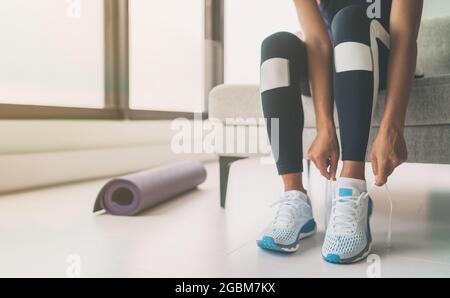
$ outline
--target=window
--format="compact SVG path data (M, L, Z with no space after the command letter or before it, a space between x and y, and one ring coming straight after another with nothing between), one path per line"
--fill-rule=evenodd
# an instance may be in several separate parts
M203 112L205 107L204 88L205 77L204 56L204 0L172 0L168 1L154 0L130 0L130 106L134 109L145 109L166 111Z
M43 0L36 1L22 0L0 0L0 34L2 38L2 54L0 58L0 119L54 119L172 119L178 117L192 118L195 114L204 112L206 106L205 59L205 18L206 4L216 0Z
M250 84L259 84L260 47L261 43L268 35L281 31L298 32L300 27L297 18L293 1L267 0L225 0L225 83Z
M0 34L2 42L0 60L0 101L4 103L17 104L96 108L104 108L104 81L103 6L102 0L81 1L81 7L72 7L70 2L58 0L41 0L37 1L21 0L2 0L0 14Z

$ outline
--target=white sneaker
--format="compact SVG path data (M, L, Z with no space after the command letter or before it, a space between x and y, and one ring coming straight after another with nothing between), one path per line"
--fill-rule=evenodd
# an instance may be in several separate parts
M357 262L363 260L369 255L371 248L372 240L369 221L372 214L373 206L372 200L367 192L362 192L355 188L347 186L338 185L337 193L332 203L332 207L331 214L322 250L322 255L325 261L336 264L348 264Z
M257 242L258 246L264 249L280 252L294 253L300 248L300 240L311 236L316 233L316 224L313 218L312 209L310 205L308 196L302 192L298 191L290 191L283 194L281 198L277 203L279 207L278 211L274 220L264 231L261 237Z

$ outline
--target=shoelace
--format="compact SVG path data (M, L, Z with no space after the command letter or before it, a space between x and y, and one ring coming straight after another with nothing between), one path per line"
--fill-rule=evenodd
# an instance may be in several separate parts
M284 196L279 200L271 205L271 207L279 206L277 213L273 222L274 226L281 227L287 227L293 223L294 214L299 206L303 201L300 199L296 199L290 196Z
M390 208L389 215L388 229L387 240L386 240L388 248L392 248L392 230L393 210L394 208L391 193L387 184L386 183L383 187L387 195ZM360 203L361 198L368 198L374 189L377 187L375 183L373 183L371 187L369 189L367 193L363 193L358 199L359 200L351 202L353 204ZM336 187L333 181L329 181L328 187L331 192L332 200L333 202L335 199L335 191ZM326 209L328 215L329 213L329 205L330 204L326 203ZM340 204L344 204L346 203L342 203Z
M334 233L339 234L354 234L357 227L357 221L359 221L359 215L358 208L362 200L367 199L368 195L364 193L359 196L353 196L349 197L344 200L339 200L339 203L335 203L333 209L333 217L332 226ZM336 199L334 197L333 201L334 203Z

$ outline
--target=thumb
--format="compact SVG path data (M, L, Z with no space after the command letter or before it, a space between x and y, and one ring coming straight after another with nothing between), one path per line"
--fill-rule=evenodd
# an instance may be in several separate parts
M316 166L317 166L322 176L326 178L328 180L330 179L330 175L327 170L328 170L328 165L326 160L323 160L321 159L316 162Z
M371 162L373 173L375 177L378 176L379 171L378 170L378 161L376 156L374 154L371 159Z
M379 175L376 178L376 185L380 187L386 184L387 183L387 179L389 175L389 169L388 169L386 164L382 165L381 164L381 169L378 170Z

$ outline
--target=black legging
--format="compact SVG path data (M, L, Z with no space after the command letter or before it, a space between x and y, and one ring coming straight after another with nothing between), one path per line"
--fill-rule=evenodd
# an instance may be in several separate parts
M331 31L334 49L334 99L338 110L342 152L342 161L365 161L373 111L378 95L378 91L386 86L389 51L389 38L388 29L384 27L380 21L368 19L366 12L361 6L348 6L337 13L333 20ZM281 32L272 35L265 39L262 45L261 80L261 89L263 109L266 120L269 137L272 143L272 150L276 159L278 171L280 175L303 172L303 160L302 139L304 120L301 95L309 95L309 86L306 45L297 36L286 32ZM273 123L277 123L279 127L274 127ZM273 136L278 136L276 143Z

